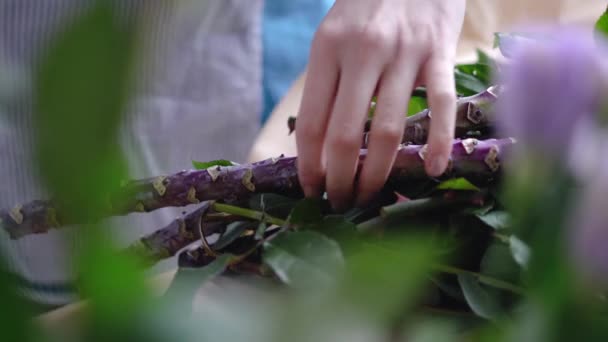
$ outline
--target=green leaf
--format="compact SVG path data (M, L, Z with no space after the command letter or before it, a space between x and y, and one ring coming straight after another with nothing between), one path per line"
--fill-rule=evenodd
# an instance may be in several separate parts
M255 239L257 240L261 240L264 236L264 234L267 228L267 226L265 222L260 222L260 224L259 224L255 234Z
M164 295L164 300L174 305L191 308L194 299L197 292L203 284L221 274L226 268L231 260L232 255L224 254L209 264L201 268L179 268L171 284Z
M357 228L353 222L347 220L344 216L338 215L329 215L322 218L320 222L300 226L302 230L313 230L335 240L340 241L353 238Z
M297 203L294 208L290 214L289 219L290 223L298 225L319 223L323 219L322 209L323 201L319 199L306 198Z
M463 178L455 178L451 179L441 182L437 187L437 189L442 190L461 190L480 191L480 189L474 185L470 183L467 179Z
M426 99L422 97L414 96L412 96L409 103L407 115L410 116L414 114L418 113L428 108L428 104Z
M467 64L459 65L455 68L459 71L476 79L487 88L491 85L491 75L492 71L490 66L484 64L478 63L473 64Z
M99 1L91 9L75 19L50 45L38 70L35 93L34 125L36 136L35 157L44 181L52 193L52 197L62 204L64 220L89 221L99 218L101 213L107 209L106 195L119 186L121 181L127 178L127 167L119 143L119 130L131 86L130 70L134 49L132 27L119 26L114 13L107 2Z
M462 333L459 331L458 324L452 320L440 319L434 315L435 316L422 321L418 321L410 326L408 325L404 332L404 338L400 341L417 342L426 342L449 341L460 341L462 337Z
M490 227L496 230L504 230L510 228L511 216L508 212L497 210L484 214L480 214L476 215L481 221Z
M81 238L82 249L78 255L79 289L82 296L89 299L97 315L105 322L127 320L140 313L138 310L153 296L145 285L145 276L140 268L140 264L133 258L128 258L118 253L117 248L100 227L89 227L86 236Z
M0 259L0 302L3 308L0 312L0 331L2 331L3 340L10 341L36 341L31 334L32 325L28 323L30 318L35 315L29 302L24 299L20 292L20 284L13 274L4 269L4 260Z
M484 84L485 88L489 88L492 84L492 78L495 67L496 69L496 64L493 59L482 51L478 49L477 54L478 59L476 63L466 64L460 64L456 66L456 70L472 77Z
M127 162L123 155L120 136L121 123L125 121L126 106L132 89L132 66L135 49L134 37L135 29L127 20L119 21L114 7L106 1L95 1L93 5L74 15L49 43L36 70L34 89L33 129L35 136L34 156L36 166L46 189L61 208L61 221L66 222L94 222L109 212L107 197L119 187L122 180L128 179ZM118 326L138 315L151 296L144 282L145 277L138 263L120 253L108 237L108 227L92 225L81 227L75 256L72 258L78 291L91 302L92 326Z
M477 49L477 55L478 59L477 63L484 65L487 65L493 67L495 64L495 60L483 51L479 49Z
M220 237L213 245L214 250L220 250L228 246L242 235L247 229L252 227L252 222L247 222L241 221L243 222L234 222L228 225L224 233Z
M464 96L470 96L486 90L487 88L486 84L478 78L472 75L466 73L462 71L457 68L455 68L454 74L455 78L456 88L458 93Z
M529 246L522 241L518 238L512 234L509 239L509 245L513 258L518 264L524 268L527 268L530 258L531 252Z
M502 242L495 242L488 247L480 263L480 273L487 276L508 282L517 283L521 272L521 268L514 260L509 246Z
M219 159L221 160L216 160L205 162L196 161L192 161L192 164L195 169L200 170L208 169L208 168L216 166L220 166L224 167L229 166L233 166L236 164L232 162L227 160Z
M326 288L334 283L344 267L344 258L339 245L334 241L318 233L312 231L292 232L287 231L264 244L263 260L275 273L281 281L295 288Z
M460 274L457 278L468 304L474 313L483 318L493 320L500 318L502 312L498 300L482 287L482 286L474 276L467 274Z
M601 34L605 37L608 37L608 11L605 11L598 19L595 24L594 27L595 31Z
M449 297L458 301L464 302L465 300L464 296L459 285L459 284L452 282L447 279L442 279L438 277L432 277L431 282L445 295Z
M429 239L425 238L399 235L394 233L388 233L383 240L360 240L349 242L344 248L354 252L349 256L345 276L337 291L341 299L370 319L377 320L384 323L390 322L400 313L404 312L419 299L428 280L432 264L437 256L435 246Z

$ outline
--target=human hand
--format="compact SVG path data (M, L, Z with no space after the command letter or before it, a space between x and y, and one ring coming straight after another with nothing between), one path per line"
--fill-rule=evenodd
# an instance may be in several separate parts
M428 153L425 159L426 171L431 176L437 176L444 172L450 155L455 123L456 99L453 72L455 51L464 16L465 0L338 0L321 24L313 40L307 77L297 122L296 133L300 182L306 195L310 197L318 196L324 184L333 207L344 210L351 202L354 194L354 181L363 130L372 96L377 94L377 103L370 133L369 150L360 175L357 192L357 204L361 205L370 200L385 184L402 138L410 95L416 84L426 84L432 118L428 141Z

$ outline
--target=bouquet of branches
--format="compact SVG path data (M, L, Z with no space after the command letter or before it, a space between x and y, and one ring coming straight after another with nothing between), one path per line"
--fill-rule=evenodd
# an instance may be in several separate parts
M479 51L477 62L454 68L459 95L455 134L449 166L441 178L428 177L424 169L427 136L432 116L426 106L424 87L413 92L402 143L384 189L369 206L336 214L325 199L305 199L299 184L295 157L281 156L243 166L226 160L193 163L193 169L141 180L97 182L109 169L81 167L73 188L57 186L57 199L31 201L0 211L1 227L14 239L74 224L90 224L109 216L152 211L166 207L185 207L181 216L115 254L147 267L178 254L179 270L160 302L171 307L172 338L189 331L200 339L246 339L250 341L321 340L490 340L604 340L608 339L606 290L608 286L608 217L601 197L608 192L605 174L607 137L602 99L608 78L604 70L608 54L602 42L576 31L551 31L540 34L496 34L496 44L505 58L498 61ZM237 278L250 289L225 287L199 308L193 308L195 294L208 283L222 278ZM50 183L66 175L70 163L49 167ZM364 131L359 161L365 163L367 137ZM39 150L42 160L50 148L65 148L59 141ZM286 134L296 127L298 118L289 118ZM100 149L85 152L96 157L111 155ZM596 25L600 33L607 28L605 16ZM115 165L98 159L94 165ZM370 106L370 119L374 113L374 102Z

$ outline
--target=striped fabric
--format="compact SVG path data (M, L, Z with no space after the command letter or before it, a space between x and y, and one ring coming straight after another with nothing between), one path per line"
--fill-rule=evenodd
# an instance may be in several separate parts
M190 167L191 160L206 160L225 158L237 161L245 160L247 152L259 128L257 117L261 111L261 31L262 0L210 0L206 1L116 0L115 4L126 19L144 18L144 49L141 56L155 56L142 61L139 76L140 90L132 102L130 119L124 125L122 143L129 158L132 177L140 178L167 173ZM20 202L47 197L32 170L32 111L31 76L38 59L56 34L91 5L93 0L0 0L0 207L11 207ZM0 228L0 251L9 262L9 268L20 277L24 295L43 305L60 305L76 300L72 282L71 256L80 244L78 227L71 227L46 234L26 237L13 242ZM168 222L177 214L178 208L169 208L146 214L136 214L110 219L108 232L122 247ZM154 273L175 265L175 258L162 263L149 272Z

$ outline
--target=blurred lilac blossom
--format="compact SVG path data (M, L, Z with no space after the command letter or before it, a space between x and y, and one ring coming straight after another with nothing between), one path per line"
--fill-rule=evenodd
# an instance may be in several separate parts
M606 62L608 58L608 45L589 31L574 28L543 27L530 30L542 33L544 39L532 42L526 39L524 43L518 44L514 43L509 46L511 58L497 79L505 88L497 104L500 130L505 133L520 140L526 149L531 148L540 153L548 153L554 157L560 157L570 144L576 126L582 118L589 117L599 110L600 102L608 81L606 70Z

